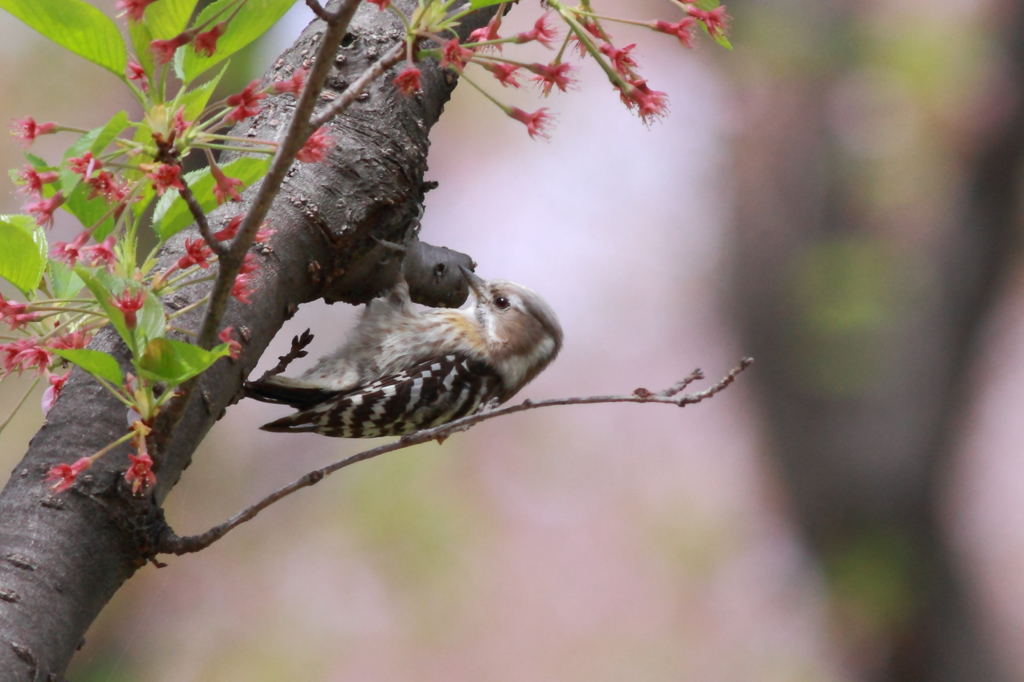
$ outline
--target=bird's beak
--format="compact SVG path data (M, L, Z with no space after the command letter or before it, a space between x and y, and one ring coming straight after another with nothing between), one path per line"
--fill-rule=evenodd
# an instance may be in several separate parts
M462 272L465 279L478 301L486 299L485 285L485 281L473 272L464 266L460 265L460 269Z

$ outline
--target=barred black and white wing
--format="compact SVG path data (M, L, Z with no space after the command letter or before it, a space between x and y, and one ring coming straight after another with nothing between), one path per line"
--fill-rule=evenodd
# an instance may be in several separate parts
M495 370L485 363L456 354L450 354L437 359L430 360L356 389L337 394L294 414L261 426L263 430L278 432L314 432L333 437L360 438L403 435L449 422L472 413L501 393L501 379Z

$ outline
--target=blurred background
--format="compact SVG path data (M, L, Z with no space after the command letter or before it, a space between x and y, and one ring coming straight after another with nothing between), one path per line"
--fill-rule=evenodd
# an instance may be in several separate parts
M671 95L671 116L647 128L626 111L592 62L582 66L579 90L538 103L534 93L496 93L527 110L547 105L559 118L550 142L537 141L466 85L458 87L433 137L423 239L470 253L483 276L513 279L541 292L559 313L567 338L561 357L518 397L540 398L663 389L699 366L715 381L746 354L758 361L732 388L707 403L686 408L628 405L552 408L488 422L467 433L360 464L284 501L202 553L140 570L99 617L68 677L75 682L233 680L698 681L1011 680L1024 678L1024 495L1024 327L1024 279L1018 253L1024 114L1024 3L995 0L745 1L731 2L733 53L704 40L690 52L669 36L609 24L618 45L633 43L650 86ZM260 432L255 427L287 411L245 400L216 427L168 502L168 517L179 534L200 532L289 481L372 443ZM131 104L108 74L64 52L0 13L0 121L26 115L92 128ZM308 326L316 336L309 363L337 343L359 314L354 307L306 305L268 350L261 372ZM230 92L261 73L309 20L299 6L262 44L235 60ZM0 438L0 483L4 482L42 421L36 393ZM593 0L602 14L676 21L680 12L664 0ZM0 413L6 416L32 382L26 377L0 386ZM510 14L507 31L522 30L537 16L534 2ZM31 151L53 159L67 140L44 136ZM21 201L10 184L0 195L0 213L18 212ZM17 145L0 141L2 167L21 166ZM58 220L50 240L73 237L71 222Z

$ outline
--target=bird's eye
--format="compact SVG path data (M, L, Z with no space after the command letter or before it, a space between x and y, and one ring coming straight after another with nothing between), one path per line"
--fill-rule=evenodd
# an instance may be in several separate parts
M508 308L510 304L509 300L503 296L499 296L494 298L493 302L496 307L501 310L504 310Z

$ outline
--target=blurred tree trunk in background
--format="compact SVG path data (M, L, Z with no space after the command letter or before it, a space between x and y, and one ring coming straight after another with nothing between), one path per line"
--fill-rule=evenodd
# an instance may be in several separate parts
M739 134L735 144L736 226L732 248L733 310L744 352L754 356L758 397L767 430L764 441L791 496L792 511L822 569L830 592L837 638L852 672L867 680L1003 680L997 660L977 622L963 570L944 535L940 512L942 475L953 451L979 328L1015 256L1024 137L1024 2L1005 3L986 17L987 29L971 26L965 10L928 3L870 3L812 0L727 3L736 22Z

